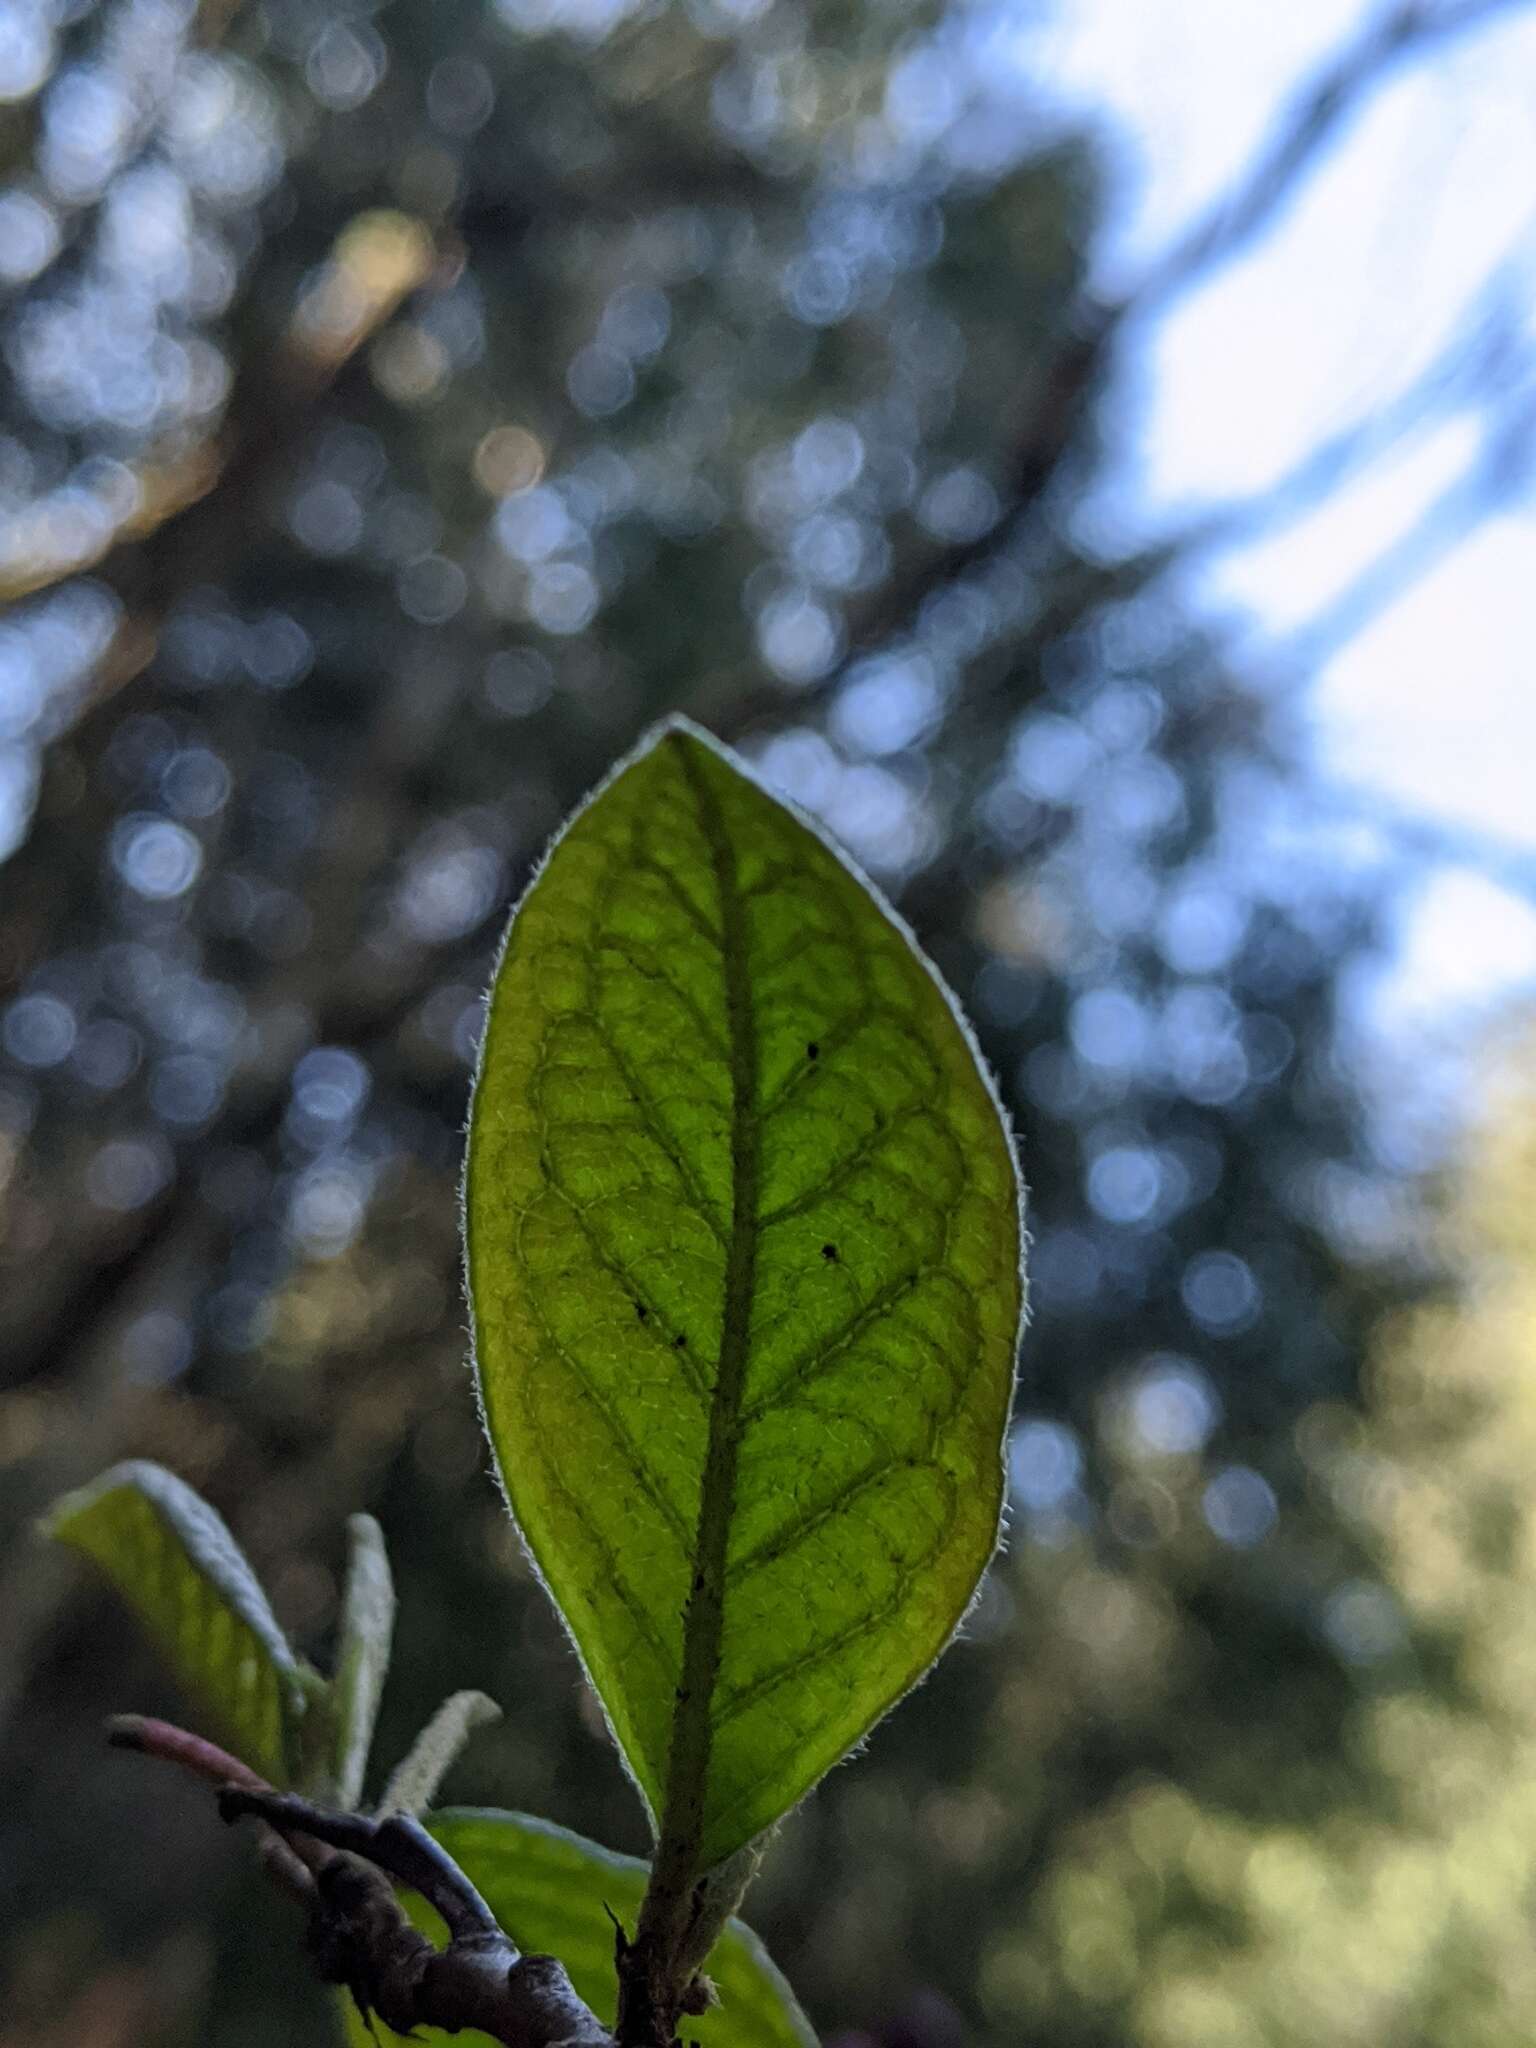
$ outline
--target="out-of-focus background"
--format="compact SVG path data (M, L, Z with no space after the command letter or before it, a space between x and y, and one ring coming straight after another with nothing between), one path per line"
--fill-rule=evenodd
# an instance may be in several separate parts
M776 1841L751 1909L827 2041L845 2048L1330 2048L1526 2042L1536 1997L1536 1043L1520 1009L1535 966L1536 8L1509 0L1315 0L1287 8L1159 0L0 0L0 1748L0 2042L9 2048L325 2042L328 2013L295 1969L292 1927L195 1791L101 1746L101 1715L176 1701L114 1603L29 1533L47 1500L125 1454L166 1461L225 1512L306 1650L326 1654L347 1511L383 1519L404 1601L381 1747L387 1763L449 1687L480 1685L506 1706L449 1786L641 1850L641 1815L488 1481L465 1366L455 1186L483 985L508 904L569 804L662 712L686 708L825 821L897 898L970 1010L1018 1126L1032 1195L1033 1303L1011 1450L1012 1534L959 1647Z

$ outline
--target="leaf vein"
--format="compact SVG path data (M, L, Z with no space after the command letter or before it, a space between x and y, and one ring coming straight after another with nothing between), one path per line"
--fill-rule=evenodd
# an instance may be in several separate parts
M594 1009L590 1022L599 1040L630 1093L645 1130L676 1172L689 1201L723 1249L726 1244L726 1234L712 1203L697 1179L694 1167L664 1124L654 1098L643 1087L636 1072L607 1025Z
M856 1622L811 1645L740 1688L728 1689L717 1705L717 1726L733 1720L792 1679L839 1654L844 1649L884 1624L905 1602L916 1580L941 1553L948 1539L948 1529L941 1529L920 1556L897 1569L895 1586L886 1599L864 1613Z
M687 894L673 872L649 850L647 838L638 825L632 835L629 863L632 870L653 875L662 882L672 900L682 912L696 933L717 951L722 943L722 935Z
M536 1289L525 1297L548 1345L605 1423L619 1448L628 1458L640 1487L686 1556L689 1551L689 1539L681 1517L661 1488L655 1473L596 1382L552 1326ZM572 1205L563 1190L554 1190L567 1209Z
M894 1470L933 1471L940 1477L947 1500L946 1515L953 1512L955 1490L953 1478L933 1460L937 1441L952 1420L959 1407L959 1388L955 1399L940 1415L933 1416L926 1444L921 1452L898 1451L889 1447L858 1474L841 1482L838 1494L819 1507L795 1518L732 1563L727 1582L738 1585L786 1554L822 1526L852 1511L855 1502L881 1484Z
M921 1118L933 1118L938 1128L947 1131L936 1115L934 1103L917 1101L903 1105L895 1112L882 1112L878 1122L818 1185L785 1202L759 1219L761 1228L768 1229L817 1207L820 1202L836 1194L875 1160L890 1138ZM881 1168L883 1177L900 1180L922 1199L925 1206L936 1209L938 1205L931 1193L893 1167Z
M663 1672L674 1668L647 1609L620 1569L620 1553L606 1540L586 1498L579 1497L562 1476L552 1450L554 1434L544 1426L531 1399L531 1375L524 1376L521 1403L530 1440L538 1449L550 1486L563 1499L603 1561L608 1581L629 1613L644 1641L657 1658Z
M597 1234L586 1213L586 1209L559 1180L552 1161L545 1161L550 1183L568 1206L582 1236L601 1269L612 1278L631 1307L655 1324L670 1339L680 1334L671 1320L637 1284L630 1275L612 1256ZM676 1359L688 1384L703 1405L707 1405L707 1390L697 1362L687 1350L673 1352L668 1344L668 1354Z
M685 1012L704 1045L722 1062L728 1059L727 1047L714 1023L706 1017L693 997L658 966L623 940L605 932L596 942L598 953L616 955L632 974L663 989Z
M743 1409L740 1420L743 1431L797 1387L813 1379L867 1327L940 1268L925 1262L891 1280L838 1327L806 1348L772 1387Z

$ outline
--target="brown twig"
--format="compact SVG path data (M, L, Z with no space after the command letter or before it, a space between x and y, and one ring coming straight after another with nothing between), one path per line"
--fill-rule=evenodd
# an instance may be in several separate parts
M365 2020L375 2014L400 2035L428 2026L452 2032L474 2027L506 2048L615 2048L615 2037L577 1994L557 1957L522 1954L464 1872L413 1818L332 1812L297 1795L277 1791L237 1758L205 1739L167 1722L125 1715L108 1724L112 1744L166 1760L219 1787L219 1811L226 1821L254 1820L263 1838L263 1863L281 1885L307 1905L309 1955L322 1981L348 1988ZM450 1939L442 1950L412 1924L396 1897L396 1885L417 1892L444 1920Z

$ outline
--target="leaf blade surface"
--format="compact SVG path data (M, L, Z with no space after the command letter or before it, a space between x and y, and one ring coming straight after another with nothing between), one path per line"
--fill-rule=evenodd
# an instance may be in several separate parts
M955 1008L904 928L822 838L691 728L674 723L628 763L572 822L518 910L498 973L472 1115L467 1181L468 1258L480 1380L489 1429L515 1514L581 1651L642 1794L703 1870L776 1820L924 1672L952 1633L997 1539L1002 1445L1021 1307L1017 1180L999 1108Z
M217 1512L175 1475L147 1461L128 1461L56 1503L44 1522L45 1532L85 1554L100 1568L132 1608L186 1690L218 1723L242 1760L280 1786L296 1776L298 1727L317 1682L288 1644L248 1563Z

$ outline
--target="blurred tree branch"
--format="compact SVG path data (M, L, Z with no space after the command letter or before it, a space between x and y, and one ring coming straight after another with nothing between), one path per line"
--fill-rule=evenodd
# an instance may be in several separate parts
M1536 473L1536 375L1514 382L1506 415L1486 436L1469 465L1435 498L1410 527L1361 570L1314 618L1297 630L1277 653L1278 661L1314 671L1317 663L1357 635L1452 551L1495 509L1525 491Z
M1398 0L1385 8L1303 85L1281 114L1268 141L1244 175L1152 267L1121 308L1125 314L1153 313L1244 251L1296 195L1339 132L1404 65L1529 4L1529 0L1460 0L1460 4L1434 5L1428 0Z
M930 551L880 590L850 621L844 651L831 671L794 699L795 715L805 717L830 701L853 668L875 649L912 630L930 598L1015 547L1056 486L1115 362L1122 335L1132 324L1159 317L1246 251L1315 173L1335 136L1404 65L1525 5L1531 0L1464 0L1462 5L1434 7L1421 0L1397 0L1318 70L1293 98L1271 137L1245 171L1123 297L1107 301L1086 294L1064 321L1060 339L1021 404L1022 424L1010 439L1001 465L1002 503L997 521L974 539ZM1418 388L1387 409L1386 417L1364 422L1301 460L1288 487L1293 495L1320 493L1365 447L1397 433L1422 403ZM712 685L706 708L736 697L736 731L784 714L784 692L764 685L745 697ZM1490 329L1493 294L1510 283L1509 265L1499 265L1487 287ZM1218 514L1190 540L1207 545L1222 518L1241 518L1238 511ZM1424 384L1446 375L1447 359L1430 368Z
M1387 10L1298 93L1274 135L1238 184L1118 303L1083 298L1034 383L1006 458L1004 508L993 528L973 541L933 551L885 586L851 622L846 653L828 676L795 697L737 674L728 688L712 685L702 708L728 737L824 706L859 659L910 629L932 597L1010 551L1055 488L1107 376L1124 327L1202 282L1248 246L1318 165L1327 142L1399 64L1489 20L1521 0L1469 0L1462 6L1432 8L1408 0ZM281 472L323 407L346 403L352 381L364 378L363 348L419 289L433 289L426 265L404 265L330 356L306 360L302 346L256 356L244 365L221 434L223 448L202 484L147 534L100 566L125 603L125 626L101 673L104 691L115 691L151 659L159 616L181 590L218 578L243 544L272 476ZM419 732L399 751L380 738L362 752L354 797L371 822L343 806L332 840L347 856L315 877L332 907L316 905L324 952L274 979L265 1006L294 1001L311 1010L321 1039L379 1048L457 955L477 967L489 949L489 933L475 932L449 954L424 951L415 977L372 998L337 991L334 963L338 911L353 899L358 875L384 856L391 789L423 755ZM198 1197L180 1187L142 1214L130 1239L81 1286L66 1288L59 1315L42 1319L18 1377L76 1350L134 1286L137 1275ZM1326 489L1363 450L1411 421L1425 389L1452 368L1449 351L1398 404L1311 454L1268 507ZM34 948L52 933L71 869L58 860L50 791L45 784L37 831L8 867L17 900L29 904ZM221 1127L231 1143L269 1138L281 1114L285 1090L257 1084ZM508 215L495 207L471 211L436 251L439 274L454 274L456 235L507 248ZM1070 597L1051 606L1028 627L1031 644L1045 645L1077 615ZM68 750L87 741L80 728L51 751L48 776L70 782L79 774ZM12 987L24 979L32 955L14 939L0 975ZM1003 714L1010 684L999 671L985 687ZM66 805L70 839L79 839L82 821L74 801ZM542 217L536 209L516 212L519 237ZM1137 561L1122 572L1129 586L1145 579L1146 563ZM387 731L395 714L383 710L374 733ZM1210 544L1216 522L1188 542Z

